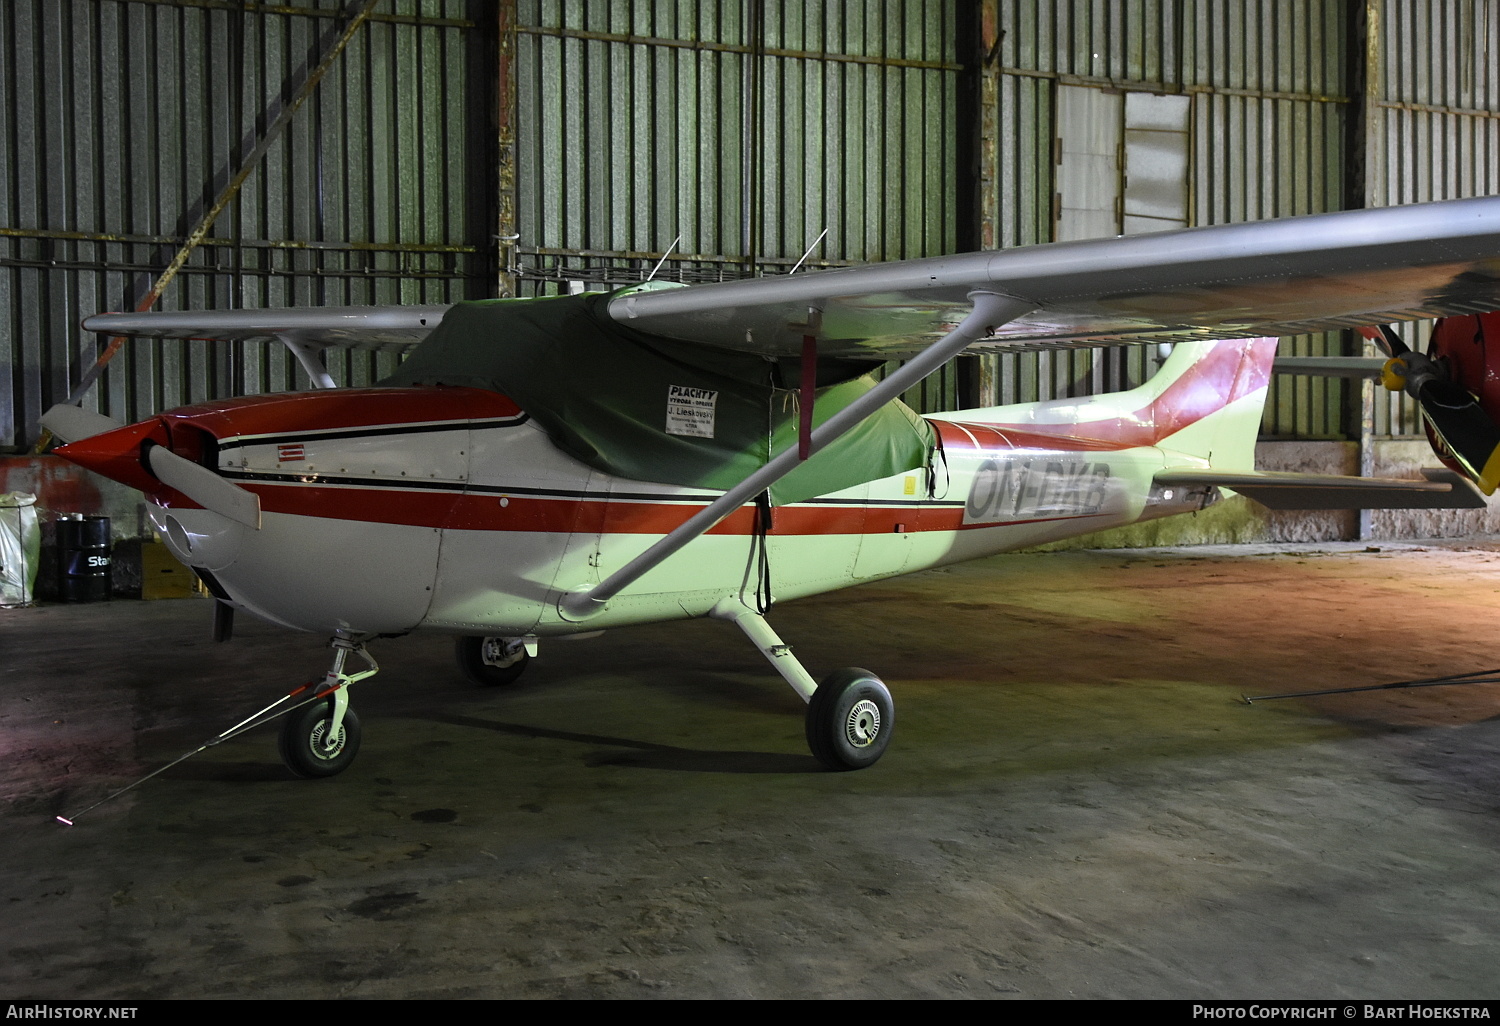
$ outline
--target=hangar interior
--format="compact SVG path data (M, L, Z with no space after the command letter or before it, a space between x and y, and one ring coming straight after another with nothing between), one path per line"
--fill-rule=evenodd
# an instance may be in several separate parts
M1228 696L1453 672L1483 658L1494 555L1472 556L1500 515L1487 510L1271 513L1238 497L1205 512L1066 543L1145 554L1054 553L893 583L804 607L821 662L878 657L913 681L912 760L903 776L814 775L784 738L789 695L707 624L682 638L657 627L607 653L581 646L557 661L576 720L547 705L547 687L475 704L430 645L395 649L396 671L430 683L374 704L404 731L337 797L300 791L246 741L213 749L100 812L87 838L37 821L83 806L196 744L224 710L207 692L222 687L237 708L317 664L316 645L250 624L235 649L211 646L192 603L139 604L102 620L82 605L0 611L8 746L7 996L415 996L1493 997L1495 710L1482 695L1324 703L1247 719ZM1500 1L1451 0L5 0L0 28L0 493L33 493L48 513L110 516L118 593L139 590L150 539L137 494L47 454L41 413L65 400L127 423L193 402L311 387L307 370L281 345L94 337L79 322L98 311L411 304L572 293L656 279L697 283L1138 232L1500 194ZM1413 401L1356 378L1275 375L1256 453L1261 469L1408 477L1433 460ZM905 396L921 413L1090 394L1141 381L1159 354L1142 347L961 357ZM326 357L338 385L368 386L396 369L394 354L336 350ZM1290 355L1373 354L1356 332L1283 339ZM1280 604L1276 627L1296 640L1269 654L1242 611ZM1392 619L1371 623L1370 607L1398 609L1411 646L1383 661ZM1085 638L1077 658L1114 666L1106 680L1065 663L1057 638ZM1283 550L1164 552L1159 545L1303 543ZM693 658L707 666L636 691L629 682ZM1176 632L1159 621L1166 616L1219 616ZM322 979L304 973L307 958L333 952ZM996 672L1008 686L971 698Z
M90 370L107 344L79 327L95 311L136 309L178 260L157 310L449 302L631 284L649 278L704 282L1143 231L1500 193L1500 78L1491 1L1103 0L651 3L448 0L292 3L19 0L1 12L7 53L0 122L12 152L0 184L0 392L7 398L0 453L26 457L37 447L41 411L68 398L127 423L194 401L309 387L308 374L280 347L162 341L126 344L94 380ZM1383 474L1421 463L1421 418L1408 397L1345 380L1277 375L1263 425L1263 467ZM1155 354L1143 348L964 358L920 385L908 399L922 414L1114 389L1142 377ZM1493 526L1484 514L1259 516L1241 507L1196 521L1187 542L1466 535ZM391 373L396 356L338 351L328 355L334 380L359 387ZM1362 354L1365 339L1349 331L1283 341L1285 354ZM49 472L6 459L7 490ZM118 509L116 538L136 537L137 519Z
M0 11L8 74L0 85L0 128L13 156L0 167L0 392L4 490L39 490L62 469L34 460L42 411L68 398L126 423L201 400L309 387L307 372L280 346L137 340L91 371L110 341L81 331L90 313L136 309L177 262L156 309L431 303L618 286L651 277L695 283L1061 240L1500 193L1500 28L1492 1L1109 0L611 3L438 0L264 3L203 0L17 0ZM1407 475L1426 458L1419 414L1409 398L1346 379L1277 375L1263 423L1262 468ZM960 358L906 397L922 413L1119 388L1145 374L1154 353L1140 347ZM1111 539L1112 544L1460 536L1495 528L1488 513L1262 515L1238 503L1170 529ZM363 386L391 372L396 356L336 350L327 355L336 382ZM1285 354L1360 354L1367 343L1352 331L1284 340ZM140 536L130 497L105 489L88 513L112 511L117 541Z

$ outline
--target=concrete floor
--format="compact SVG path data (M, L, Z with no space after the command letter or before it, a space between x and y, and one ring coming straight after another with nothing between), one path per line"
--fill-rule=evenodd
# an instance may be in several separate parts
M804 749L800 703L730 626L712 621L665 625L550 646L514 688L478 691L456 676L446 638L409 637L375 644L384 673L355 690L365 741L353 768L329 782L289 779L268 729L211 749L63 828L55 822L188 749L326 663L322 640L240 620L233 644L209 643L209 604L195 600L0 611L0 942L0 994L8 998L303 997L828 997L1479 998L1499 996L1500 690L1483 685L1244 705L1239 695L1395 680L1493 665L1500 553L1485 545L1265 548L1003 556L780 607L772 619L817 676L847 664L871 666L891 683L899 711L894 745L880 765L859 773L822 773Z

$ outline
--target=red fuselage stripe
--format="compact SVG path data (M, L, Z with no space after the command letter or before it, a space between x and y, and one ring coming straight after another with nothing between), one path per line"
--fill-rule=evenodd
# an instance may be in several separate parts
M678 527L707 502L610 501L606 498L543 497L522 495L470 494L439 490L410 491L364 486L338 488L245 481L244 486L260 495L264 512L441 529L518 532L663 535ZM813 504L778 507L773 512L773 536L948 532L1041 521L1036 519L965 525L962 506L914 503L910 505L874 505ZM748 535L754 531L754 508L747 505L708 532L717 535ZM1079 519L1069 516L1043 519Z
M661 535L670 532L703 507L708 499L680 501L561 495L522 495L461 491L459 483L428 489L318 483L315 476L300 482L236 480L261 497L265 512L455 530ZM1152 446L1267 384L1274 344L1271 339L1217 345L1191 365L1156 398L1130 413L1100 421L1019 424L931 421L945 451L972 457L1003 456L1022 450L1049 452L1117 451ZM165 422L199 424L228 446L257 442L278 443L296 456L301 435L350 430L350 441L357 440L361 427L399 435L401 426L446 425L461 431L468 423L523 416L509 398L480 389L432 387L405 389L375 388L243 398L184 408L162 415ZM772 534L791 535L944 532L1054 520L1080 519L1079 515L965 524L963 505L914 502L902 505L814 503L776 508ZM709 533L741 536L753 531L753 510L745 507ZM168 489L152 496L168 505L195 506ZM138 462L134 435L125 456ZM152 421L133 430L156 430Z

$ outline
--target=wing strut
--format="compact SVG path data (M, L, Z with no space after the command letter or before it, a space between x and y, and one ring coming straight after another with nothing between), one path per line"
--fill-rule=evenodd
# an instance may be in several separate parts
M973 342L992 333L997 328L1035 309L1033 303L992 291L976 291L968 294L974 305L969 315L942 339L906 363L810 434L808 456L820 450L947 362ZM801 464L801 445L788 448L593 588L565 594L559 601L559 612L567 619L580 621L601 610L610 599Z
M299 339L293 333L282 333L277 336L299 362L316 388L332 389L337 387L322 359L322 347Z
M798 446L799 460L805 461L812 455L811 440L813 428L813 410L816 391L817 361L816 338L821 328L821 309L813 305L808 311L807 333L803 337L800 370L799 433Z

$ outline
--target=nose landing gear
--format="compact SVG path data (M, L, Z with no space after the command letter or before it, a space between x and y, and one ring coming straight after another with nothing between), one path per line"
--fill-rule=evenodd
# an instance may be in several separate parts
M296 775L305 778L320 778L336 775L348 767L357 753L361 736L360 721L348 701L347 686L379 673L379 667L360 642L351 637L338 635L330 643L335 651L333 665L323 679L298 689L281 701L289 699L315 687L317 693L287 714L279 734L278 747L284 764ZM347 675L343 669L350 653L358 655L369 669Z
M360 721L353 710L347 707L347 700L341 688L333 697L301 707L288 715L279 734L278 749L284 764L295 774L304 778L318 778L332 776L342 772L352 761L358 750L361 737ZM340 717L337 708L340 703L345 706ZM334 719L338 719L338 727L333 726Z
M323 679L304 684L199 746L98 801L70 817L56 816L56 821L71 827L77 817L106 803L201 752L286 715L279 737L279 749L284 762L293 773L304 778L329 777L345 770L357 752L361 733L358 719L348 703L347 686L379 673L378 665L355 635L340 633L329 642L335 650L333 665ZM350 652L358 655L369 668L353 674L345 674L344 667ZM282 710L282 706L295 700L296 704Z

